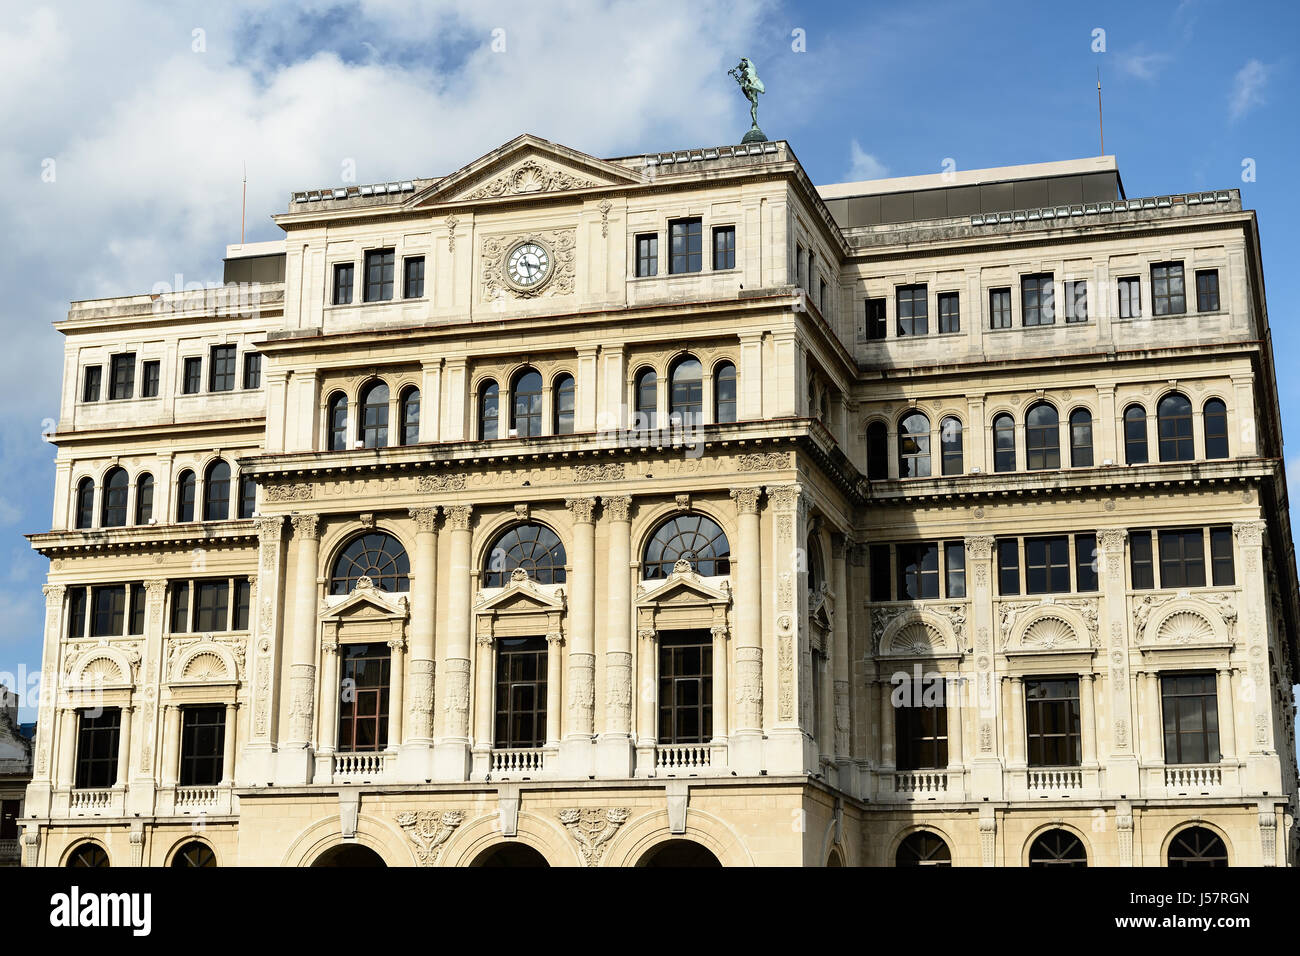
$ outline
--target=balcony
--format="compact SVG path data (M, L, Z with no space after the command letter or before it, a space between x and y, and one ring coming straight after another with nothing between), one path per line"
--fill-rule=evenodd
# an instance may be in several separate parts
M345 783L370 783L383 780L388 774L394 754L385 752L334 753L332 760L332 782L336 784Z
M546 762L546 751L542 748L509 748L491 750L489 767L492 779L519 779L543 773Z
M1164 767L1164 785L1171 795L1207 794L1212 791L1221 789L1223 785L1223 768L1217 764L1204 765L1172 765Z
M72 789L69 798L69 810L71 815L82 816L92 815L97 816L118 815L121 811L121 799L118 791L111 789Z
M907 799L925 798L934 799L947 794L949 782L947 771L935 770L916 770L918 771L895 772L893 776L893 793Z
M1072 768L1044 768L1027 770L1027 789L1036 796L1057 795L1078 795L1084 786L1084 775L1082 769Z
M21 850L18 838L11 838L9 839L0 839L0 866L16 866L20 864L20 854Z
M656 745L654 759L656 774L673 775L696 775L708 771L714 764L711 744L676 744L674 745Z

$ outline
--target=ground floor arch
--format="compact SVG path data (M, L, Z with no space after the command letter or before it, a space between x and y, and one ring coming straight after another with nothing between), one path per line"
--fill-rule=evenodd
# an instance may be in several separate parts
M671 839L654 845L635 863L639 867L703 868L719 868L723 865L716 855L704 845L688 839Z
M550 867L549 863L539 851L525 843L515 842L508 842L494 845L484 850L470 863L470 867Z
M311 867L384 867L388 865L377 852L361 844L352 843L348 844L339 844L329 848L315 858L311 863Z

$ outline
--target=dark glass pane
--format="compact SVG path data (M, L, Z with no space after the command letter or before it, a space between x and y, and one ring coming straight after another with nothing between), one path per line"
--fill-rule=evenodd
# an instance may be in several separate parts
M235 379L236 347L231 345L212 346L210 364L210 391L229 391L235 389Z
M1151 536L1150 531L1132 531L1129 535L1131 586L1135 589L1151 589L1155 587Z
M367 302L388 301L393 298L394 266L394 250L389 249L367 251L365 255L365 294L363 299Z
M529 523L515 526L502 534L489 550L483 576L484 587L502 587L508 584L513 570L523 569L533 581L543 584L557 584L566 582L566 552L558 536L548 526Z
M658 526L647 545L642 564L642 576L647 579L664 578L673 573L677 561L684 560L699 574L705 576L725 575L730 573L729 543L721 528L709 518L701 514L687 513L667 520Z
M205 473L204 508L204 520L226 520L229 516L231 474L229 464L219 459L209 465Z
M404 592L409 590L410 565L407 554L397 538L384 532L376 531L353 538L345 547L335 562L330 581L330 593L336 595L348 594L354 589L362 576L368 577L375 587L391 592Z

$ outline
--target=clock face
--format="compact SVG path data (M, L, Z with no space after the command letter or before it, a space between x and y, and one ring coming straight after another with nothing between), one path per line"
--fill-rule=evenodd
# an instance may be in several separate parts
M520 289L532 289L540 287L550 276L551 268L551 261L548 251L539 243L532 241L526 241L517 245L508 253L505 265L505 271L509 280Z

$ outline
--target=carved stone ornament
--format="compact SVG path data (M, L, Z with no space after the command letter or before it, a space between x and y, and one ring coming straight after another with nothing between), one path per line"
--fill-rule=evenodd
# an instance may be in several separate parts
M420 475L417 481L417 491L424 494L445 491L460 491L466 488L466 476L462 474L438 474L436 475Z
M434 866L443 846L464 819L464 813L459 810L438 811L434 810L408 811L396 815L396 820L415 848L417 864L422 867Z
M630 520L631 496L602 496L601 501L604 516L611 521L626 522Z
M574 229L544 231L522 235L483 238L481 265L481 295L485 301L499 300L508 295L526 299L573 294L575 287L576 244ZM534 243L546 249L551 264L547 279L534 288L523 288L508 280L506 260L511 250L524 243Z
M272 502L304 501L313 499L313 489L311 485L306 483L279 483L264 485L262 490L266 500Z
M535 160L528 160L505 173L490 180L465 196L465 200L477 200L545 192L552 192L595 187L598 183L575 176L564 170L544 164Z
M789 467L790 461L790 456L788 452L770 452L766 453L745 454L737 457L737 470L743 472L781 469Z
M583 865L590 867L598 865L606 846L630 814L630 808L617 807L604 810L570 808L559 811L559 819L578 843Z
M620 462L611 462L596 464L581 464L572 467L572 480L576 483L581 483L610 480L622 480L625 476L625 464Z

